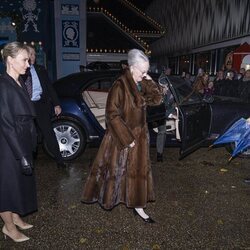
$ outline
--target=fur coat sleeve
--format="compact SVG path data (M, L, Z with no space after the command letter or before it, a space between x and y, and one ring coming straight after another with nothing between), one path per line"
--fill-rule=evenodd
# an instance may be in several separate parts
M145 99L147 105L151 105L149 106L155 105L159 105L163 100L163 91L161 87L156 83L152 80L143 80L141 84L142 86L142 94Z
M125 91L124 87L121 82L116 82L118 83L115 83L110 92L108 97L106 109L106 119L108 126L109 129L114 138L116 138L122 148L128 147L134 140L135 138L131 130L126 123L125 119L124 118L124 110L123 108L125 104Z

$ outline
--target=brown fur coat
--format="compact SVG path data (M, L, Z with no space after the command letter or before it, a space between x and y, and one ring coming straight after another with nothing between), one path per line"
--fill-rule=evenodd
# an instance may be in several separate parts
M154 201L155 197L153 187L153 182L149 154L149 137L146 119L146 104L155 105L160 104L162 98L162 94L155 82L147 80L143 80L141 84L141 92L137 88L128 68L114 83L109 93L106 108L106 115L107 129L96 157L92 165L90 173L86 181L82 197L82 202L90 203L98 201L101 206L106 209L111 209L116 205L120 203L125 203L127 207L133 208L138 207L145 208L147 201ZM135 145L132 149L128 146L135 140Z

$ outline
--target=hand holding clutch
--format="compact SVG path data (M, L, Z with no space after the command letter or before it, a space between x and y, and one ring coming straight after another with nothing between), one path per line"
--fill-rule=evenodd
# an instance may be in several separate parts
M21 159L22 174L30 176L28 175L32 175L32 169L33 167L32 162L27 160L28 159L23 156Z

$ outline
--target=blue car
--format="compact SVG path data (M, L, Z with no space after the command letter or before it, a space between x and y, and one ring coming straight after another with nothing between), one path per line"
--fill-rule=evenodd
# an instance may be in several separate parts
M105 118L105 109L108 93L114 81L119 75L120 72L116 70L97 71L81 72L72 74L57 80L54 84L55 89L61 101L62 113L60 117L53 119L53 125L60 148L61 153L65 160L73 160L82 154L88 144L98 146L102 139L106 129ZM180 158L184 157L201 146L209 145L237 120L242 117L246 118L250 116L250 104L243 103L240 99L225 97L217 97L207 100L198 94L193 92L182 78L175 76L170 76L168 80L168 86L173 98L177 115L177 119L168 119L166 122L166 133L167 135L166 146L176 146L180 147ZM151 145L155 145L157 133L157 121L152 121L148 123L150 133ZM151 74L152 78L157 81L159 75L155 74ZM231 144L226 146L231 150L235 147ZM45 145L46 152L51 154ZM250 152L245 152L244 155L248 156ZM157 114L157 107L155 111Z

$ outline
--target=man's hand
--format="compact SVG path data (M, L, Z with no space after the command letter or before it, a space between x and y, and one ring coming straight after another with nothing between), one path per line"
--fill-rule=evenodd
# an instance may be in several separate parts
M54 107L54 109L56 116L60 115L62 111L61 107L58 105Z
M168 86L166 85L161 85L163 93L163 95L166 95L168 92Z
M177 120L179 118L177 116L171 113L171 114L168 115L168 119L169 118Z

